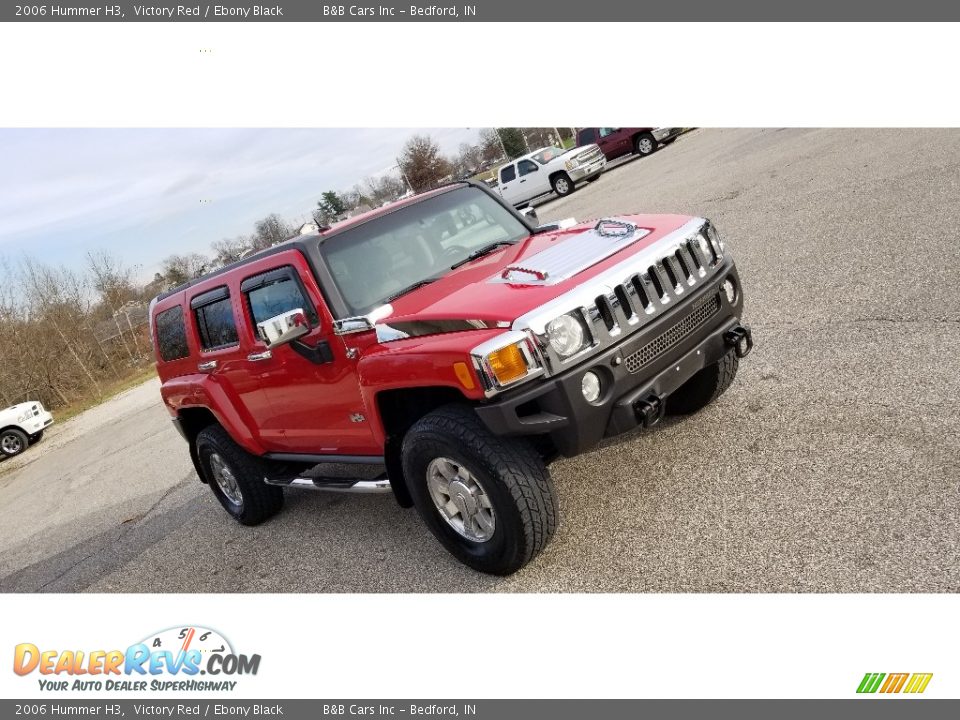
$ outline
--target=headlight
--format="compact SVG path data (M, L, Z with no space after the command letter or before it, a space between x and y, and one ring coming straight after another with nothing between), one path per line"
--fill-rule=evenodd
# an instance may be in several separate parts
M475 366L485 381L488 395L502 388L532 377L541 373L543 369L533 349L531 338L525 332L511 331L495 338L473 349L472 354Z
M582 320L575 313L569 313L558 317L548 323L546 327L547 338L554 351L562 358L570 357L585 348L590 342L587 330Z
M569 171L576 169L579 165L579 161L575 159L570 159L572 160L565 161L565 168Z

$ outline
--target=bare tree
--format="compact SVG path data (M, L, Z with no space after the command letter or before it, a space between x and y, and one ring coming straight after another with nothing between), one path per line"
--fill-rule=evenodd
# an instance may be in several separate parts
M170 255L162 261L163 275L169 287L177 286L203 275L208 269L211 263L210 259L200 253L187 253Z
M256 251L262 250L284 241L293 236L295 230L278 215L274 213L255 223L255 232L251 239L251 247Z
M440 153L439 145L428 135L414 135L404 146L399 161L404 174L415 192L421 192L436 186L443 182L451 173L450 163Z
M213 265L220 267L227 265L241 259L243 255L250 247L250 243L248 239L241 236L233 238L225 238L211 243L211 248L214 254L213 261Z

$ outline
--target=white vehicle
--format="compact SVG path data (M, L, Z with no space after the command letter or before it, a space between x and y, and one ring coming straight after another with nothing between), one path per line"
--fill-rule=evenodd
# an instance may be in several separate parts
M566 150L555 147L547 147L519 158L499 168L497 175L498 181L497 188L503 199L515 206L520 206L541 195L554 192L561 197L573 192L577 183L598 178L605 168L606 158L597 144Z
M0 453L6 457L12 457L24 451L28 445L40 440L45 429L55 422L52 416L39 402L29 401L0 410Z

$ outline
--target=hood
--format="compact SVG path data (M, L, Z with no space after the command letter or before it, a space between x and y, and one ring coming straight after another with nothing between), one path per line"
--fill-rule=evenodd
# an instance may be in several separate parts
M31 409L35 405L39 408L41 407L39 402L35 401L27 401L0 410L0 417L6 419L11 418L15 421L18 416Z
M631 239L595 233L596 220L579 224L563 230L537 234L456 269L436 281L392 301L392 312L379 322L403 332L403 323L409 323L424 327L434 326L434 332L490 327L509 327L514 320L644 249L691 220L691 216L669 215L626 215L604 219L622 221L635 225L637 230ZM556 271L541 281L529 271L548 267ZM596 254L590 253L590 246L596 243Z

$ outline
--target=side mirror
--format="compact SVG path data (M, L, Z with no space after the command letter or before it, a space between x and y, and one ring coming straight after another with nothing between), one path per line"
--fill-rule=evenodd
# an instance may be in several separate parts
M273 317L257 325L257 329L261 339L265 342L268 348L274 348L291 342L309 333L309 326L304 309L298 308Z
M519 211L521 216L523 216L529 224L535 227L539 225L539 221L538 216L536 210L532 207L529 206Z

